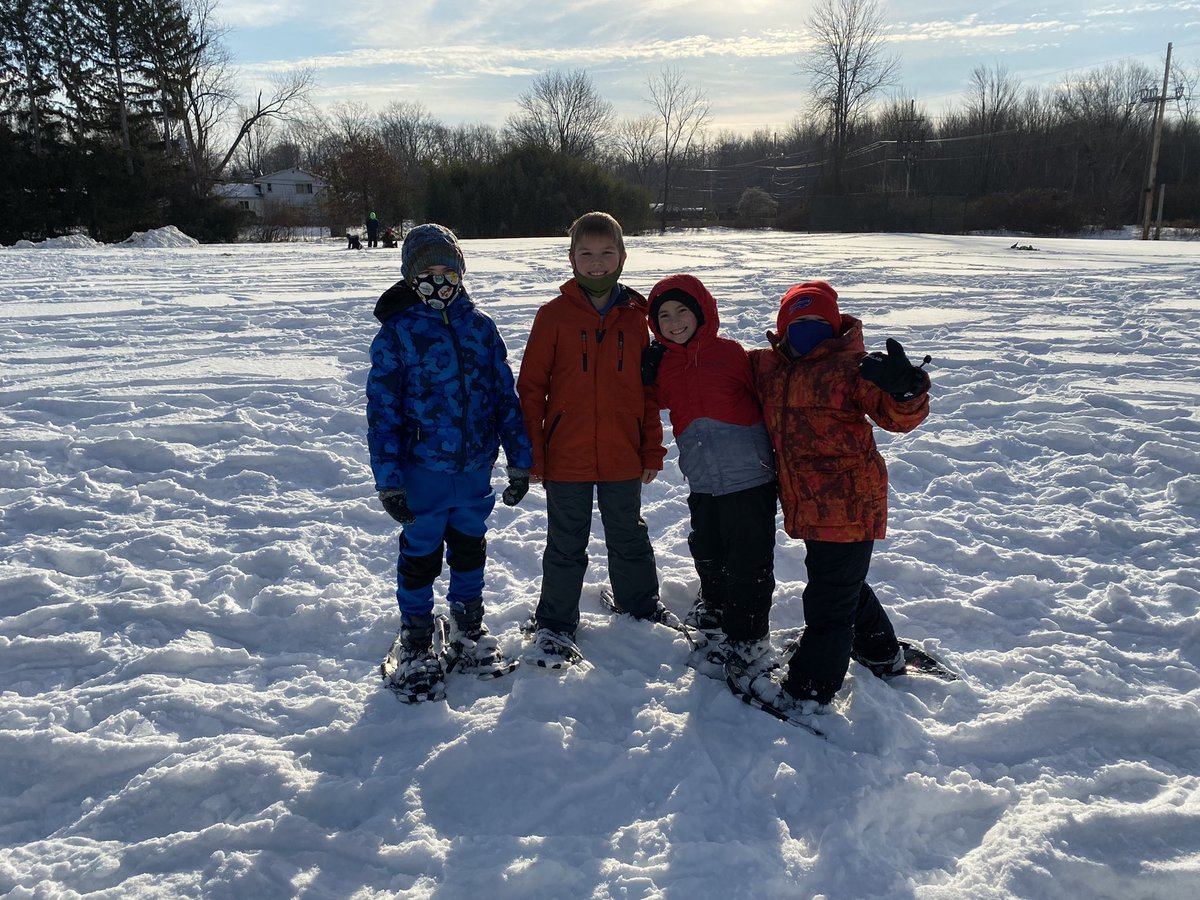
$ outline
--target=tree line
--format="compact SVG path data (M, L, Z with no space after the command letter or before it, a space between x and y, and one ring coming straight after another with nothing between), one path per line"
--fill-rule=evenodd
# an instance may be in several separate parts
M239 210L211 198L212 186L294 166L315 172L328 182L315 215L334 228L361 222L371 210L388 224L433 217L469 237L559 234L578 213L594 208L611 209L631 232L681 221L845 230L1016 230L1053 233L1136 222L1143 202L1156 103L1165 109L1157 181L1166 186L1162 209L1169 224L1200 227L1200 132L1194 102L1200 66L1173 64L1167 96L1161 98L1162 75L1131 61L1102 66L1049 87L1025 87L1000 64L976 67L960 105L935 115L897 87L901 60L888 54L879 0L820 0L808 23L816 44L802 62L810 102L784 132L711 133L711 104L702 87L668 64L645 80L645 112L621 119L585 70L550 70L534 78L503 126L445 124L418 102L397 99L379 111L349 103L318 111L307 102L314 75L305 69L287 73L247 102L240 98L211 0L0 0L0 170L13 173L0 184L0 242L44 237L84 228L99 240L118 240L133 231L170 223L203 240L230 240L249 223Z

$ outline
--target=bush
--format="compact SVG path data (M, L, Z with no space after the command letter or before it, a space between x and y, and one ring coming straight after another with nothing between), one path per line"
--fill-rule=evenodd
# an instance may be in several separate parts
M736 209L737 220L742 224L759 223L766 223L775 218L778 213L779 205L766 191L756 187L749 187L742 194L738 202Z
M231 243L237 241L240 232L255 220L254 214L225 201L214 199L195 200L187 199L175 203L170 221L186 234L203 243Z
M808 231L810 219L809 210L809 205L807 201L802 201L794 205L781 210L777 216L776 225L779 229L790 231Z
M631 186L592 163L539 148L521 148L510 151L493 162L477 165L458 164L432 170L427 180L426 211L429 219L451 227L462 237L563 236L576 217L591 210L604 210L618 219L628 234L646 229L649 220L651 195L641 188Z
M1078 233L1088 224L1088 219L1082 202L1069 193L1055 189L1040 188L1024 190L1016 194L994 194L981 197L968 204L966 216L967 230L984 231L1004 230L1043 235L1058 235Z

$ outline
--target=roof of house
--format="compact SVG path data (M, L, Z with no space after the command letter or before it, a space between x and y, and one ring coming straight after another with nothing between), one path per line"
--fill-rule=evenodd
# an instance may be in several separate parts
M230 199L253 199L262 196L255 184L243 183L215 184L212 189L213 195Z
M319 176L300 168L292 167L263 175L255 179L255 183L309 181L315 183L325 184L325 180Z

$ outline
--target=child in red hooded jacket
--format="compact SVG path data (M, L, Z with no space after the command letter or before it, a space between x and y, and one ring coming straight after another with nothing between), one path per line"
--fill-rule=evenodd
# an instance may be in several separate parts
M839 311L836 291L825 282L811 281L789 288L782 300L774 334L767 332L771 348L749 351L754 382L776 454L780 499L787 535L805 541L808 581L802 597L806 628L781 684L766 675L746 674L742 689L770 703L803 714L827 713L853 658L881 677L904 672L905 662L890 619L866 580L875 541L885 537L887 513L887 469L874 441L872 422L885 430L904 433L913 430L928 416L929 375L909 362L899 342L887 340L887 354L866 354L861 321Z
M741 665L749 665L769 651L769 614L774 586L776 495L773 453L753 384L748 355L738 342L718 336L719 320L716 301L697 277L679 274L656 283L649 297L649 325L658 340L647 354L643 381L654 385L659 406L669 410L682 473L689 482L691 526L688 543L700 581L700 594L687 620L710 638L703 668L722 667L733 656Z

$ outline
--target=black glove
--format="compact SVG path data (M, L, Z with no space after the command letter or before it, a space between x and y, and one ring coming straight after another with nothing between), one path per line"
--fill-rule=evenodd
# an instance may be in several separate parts
M664 355L667 349L665 345L654 339L649 345L642 358L641 367L641 378L644 386L653 385L657 377L658 370Z
M502 494L502 502L509 507L517 505L529 490L530 480L530 470L511 466L507 468L508 480L508 485Z
M912 365L907 356L902 345L896 340L889 338L886 342L887 355L877 352L871 353L860 362L860 372L862 377L873 383L897 399L910 399L924 390L926 376L921 369ZM931 357L925 356L922 365L931 361Z
M394 520L403 525L413 524L416 520L416 516L408 506L406 498L407 493L405 488L379 491L379 497L385 510Z

